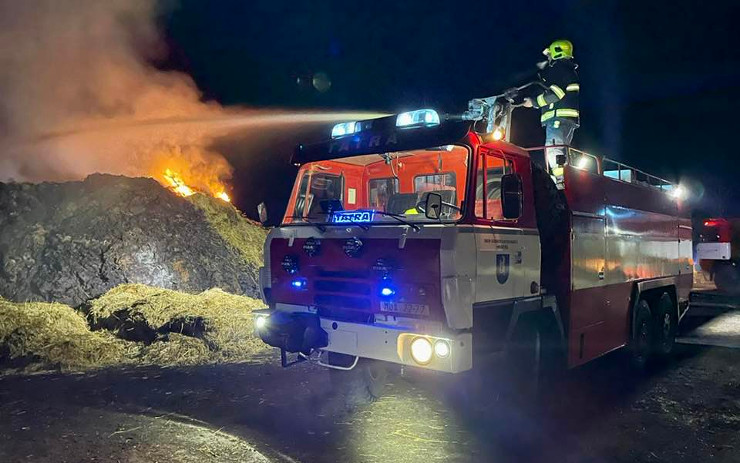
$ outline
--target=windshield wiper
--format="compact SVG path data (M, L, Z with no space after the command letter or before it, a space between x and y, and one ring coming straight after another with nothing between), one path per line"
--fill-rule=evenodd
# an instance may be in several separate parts
M416 232L420 231L421 228L417 225L408 221L404 220L403 216L399 214L391 213L383 211L375 210L356 210L356 212L372 212L376 214L393 218L399 222L412 228Z

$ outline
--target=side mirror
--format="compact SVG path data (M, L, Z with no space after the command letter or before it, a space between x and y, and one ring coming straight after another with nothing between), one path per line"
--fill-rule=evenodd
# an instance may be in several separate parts
M262 202L258 204L257 208L259 220L263 225L265 225L268 219L266 206L264 202Z
M502 214L505 219L516 219L520 217L522 210L522 199L523 195L522 190L522 182L521 177L517 174L507 174L502 176L501 181Z
M424 210L426 218L437 220L440 218L442 205L442 196L437 193L431 192L427 194L425 205L425 210Z

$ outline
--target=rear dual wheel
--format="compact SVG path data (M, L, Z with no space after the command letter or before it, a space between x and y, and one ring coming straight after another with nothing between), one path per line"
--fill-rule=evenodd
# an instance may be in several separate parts
M654 320L654 328L653 342L654 352L659 356L667 356L671 354L674 348L677 329L677 315L673 300L668 293L663 293L661 297L653 304Z
M652 352L653 332L653 323L650 308L647 302L641 299L635 308L634 317L634 330L630 345L630 358L632 366L638 370L643 370L646 366Z
M663 357L670 355L674 349L678 323L676 307L672 298L668 293L663 293L660 298L656 300L650 305L644 299L640 300L635 308L634 317L634 330L630 344L631 363L638 370L644 369L653 354Z

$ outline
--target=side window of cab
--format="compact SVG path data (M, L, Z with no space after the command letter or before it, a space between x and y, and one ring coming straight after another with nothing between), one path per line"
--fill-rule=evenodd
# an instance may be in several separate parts
M496 221L505 220L502 212L501 191L501 180L504 175L514 173L514 167L512 161L497 153L481 152L478 156L478 166L476 178L476 190L475 213L476 217L488 220Z

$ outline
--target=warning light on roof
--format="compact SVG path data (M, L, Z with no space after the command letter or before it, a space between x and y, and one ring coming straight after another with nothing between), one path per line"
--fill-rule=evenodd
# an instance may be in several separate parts
M337 124L332 128L332 138L336 138L348 135L353 134L359 129L359 124L354 121L349 122L345 122Z
M396 127L411 127L432 126L441 124L439 115L435 110L429 109L420 109L422 110L417 110L398 114L396 122Z
M503 139L504 135L504 131L500 128L496 128L493 132L492 136L493 140L498 141Z

